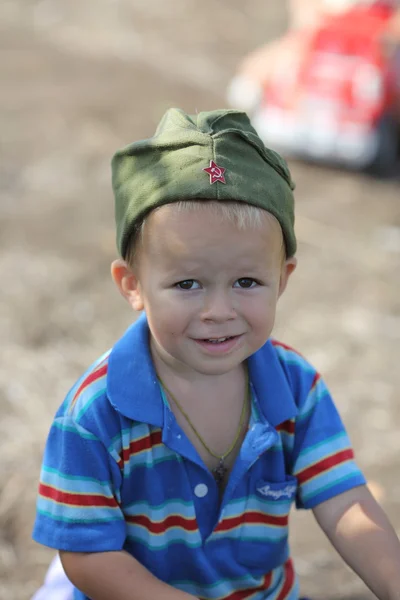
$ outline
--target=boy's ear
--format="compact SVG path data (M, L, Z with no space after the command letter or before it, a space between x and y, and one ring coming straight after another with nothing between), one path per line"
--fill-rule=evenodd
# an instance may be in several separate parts
M128 302L135 311L141 311L144 307L139 280L128 264L122 259L117 259L111 263L111 274L114 282L122 295Z
M290 276L296 268L297 264L297 257L292 257L286 260L285 260L282 266L281 273L279 288L279 298L285 290Z

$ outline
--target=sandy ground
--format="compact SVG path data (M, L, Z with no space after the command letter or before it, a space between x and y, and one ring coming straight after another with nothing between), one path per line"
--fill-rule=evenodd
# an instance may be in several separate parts
M109 264L115 254L109 159L116 148L140 137L151 135L163 111L172 104L192 112L224 106L224 90L241 55L285 29L284 5L253 0L244 4L238 0L169 0L85 0L3 0L0 6L0 140L0 333L3 349L0 367L0 600L27 600L41 581L52 552L29 541L42 450L52 415L75 378L122 333L133 317L110 283ZM297 185L299 268L279 310L276 335L301 350L323 373L337 401L355 447L359 461L400 533L400 409L398 404L400 323L399 283L400 251L400 188L398 182L380 182L358 175L290 162ZM315 526L310 514L294 513L292 541L303 590L317 599L367 600L373 597L343 564Z

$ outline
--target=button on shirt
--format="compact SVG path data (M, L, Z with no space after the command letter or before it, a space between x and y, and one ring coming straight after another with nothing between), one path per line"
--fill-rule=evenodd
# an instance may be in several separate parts
M163 398L149 351L147 319L142 315L111 350L98 360L73 387L55 417L45 449L33 536L36 541L56 549L75 552L128 551L159 579L198 597L211 600L246 598L250 596L255 600L297 600L299 591L288 547L288 515L293 502L300 508L309 508L366 481L355 463L349 440L325 384L313 368L293 349L271 340L247 360L253 396L249 428L233 467L221 502L215 480L178 424ZM75 600L87 599L85 595L76 590Z

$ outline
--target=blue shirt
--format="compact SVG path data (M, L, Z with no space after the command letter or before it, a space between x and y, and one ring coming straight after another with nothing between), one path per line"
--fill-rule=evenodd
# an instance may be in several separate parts
M221 502L215 480L178 424L162 395L149 350L149 332L146 318L142 315L109 352L99 359L73 387L55 416L45 449L33 536L36 541L61 551L92 552L126 550L161 580L201 598L209 600L238 600L250 596L255 600L297 600L299 592L288 545L288 514L293 503L302 508L309 508L366 481L355 463L350 443L327 388L316 371L293 349L271 340L247 360L253 398L248 430L232 470ZM76 589L75 599L83 600L87 597Z

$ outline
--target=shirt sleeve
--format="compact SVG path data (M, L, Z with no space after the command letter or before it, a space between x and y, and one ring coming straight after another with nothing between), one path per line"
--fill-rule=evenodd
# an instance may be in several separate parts
M295 441L292 460L292 472L298 482L298 487L296 503L298 508L312 508L320 503L344 492L352 488L366 483L365 478L354 460L354 453L347 433L329 392L322 378L316 373L309 391L306 395L296 420L295 433Z
M122 549L126 538L126 527L120 503L121 472L117 460L98 437L80 425L70 414L56 417L50 431L45 450L41 473L33 537L35 541L59 550L81 552L117 551Z

